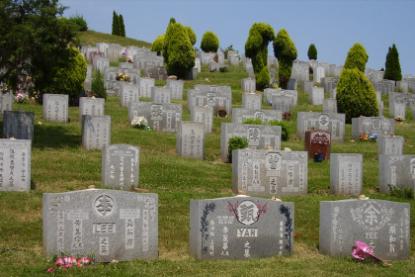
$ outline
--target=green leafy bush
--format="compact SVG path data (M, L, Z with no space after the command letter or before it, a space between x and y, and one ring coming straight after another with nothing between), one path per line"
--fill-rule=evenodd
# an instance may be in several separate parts
M196 34L194 33L193 29L189 26L185 26L187 33L189 37L190 41L192 45L196 45L195 44L197 40Z
M286 123L281 121L272 120L272 121L267 122L272 126L280 126L281 128L281 140L284 141L288 141L289 137L289 133L288 128Z
M77 16L70 17L69 20L72 24L76 25L78 30L82 32L83 32L88 30L88 26L86 20L80 15L75 15Z
M238 149L243 149L248 147L248 142L247 138L243 137L233 137L229 139L228 146L228 158L229 162L232 162L232 151Z
M308 49L308 58L311 60L317 60L317 49L315 45L314 44L310 44L309 48Z
M293 62L297 57L297 50L287 31L285 29L281 29L278 33L273 43L275 57L278 59L279 65L278 76L279 74L279 87L286 89L289 80L291 76L292 66Z
M157 52L157 55L161 55L163 49L164 39L164 35L159 35L154 41L152 44L151 51Z
M267 66L266 66L262 68L262 70L257 74L256 75L256 89L261 91L266 88L269 87L270 82L270 78Z
M104 84L103 75L99 70L95 70L97 71L94 71L93 78L91 86L91 89L94 94L94 96L98 98L102 98L106 99L107 95Z
M350 123L352 118L363 116L378 116L378 108L375 90L372 84L363 73L357 67L352 69L344 69L340 77L337 87L337 93L336 100L337 98L338 112L346 114L346 121Z
M399 58L399 54L395 44L393 44L393 46L389 48L386 58L385 68L384 79L398 81L402 80L402 76L400 63Z
M259 125L263 124L263 121L259 118L247 118L243 120L243 124L250 124Z
M210 31L206 32L205 32L202 38L201 45L201 49L205 52L217 52L217 51L219 47L219 40L216 34Z
M356 68L362 72L365 72L365 67L368 60L368 55L365 49L362 44L358 43L355 43L349 51L344 65L344 69L351 69Z

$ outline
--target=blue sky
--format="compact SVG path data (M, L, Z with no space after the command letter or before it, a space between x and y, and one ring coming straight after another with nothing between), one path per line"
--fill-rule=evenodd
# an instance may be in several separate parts
M316 44L320 61L339 64L343 63L348 50L355 42L360 42L365 46L369 56L368 66L377 69L384 67L386 53L389 46L396 42L399 53L403 74L415 74L415 36L414 32L415 22L415 1L403 0L390 1L382 0L352 0L346 1L312 0L308 1L302 0L293 1L251 0L236 1L226 0L213 0L209 1L193 0L146 0L60 0L63 5L69 7L64 14L68 16L81 13L87 21L90 29L107 33L111 33L112 11L115 10L123 15L126 28L127 36L152 42L158 35L164 33L165 29L170 17L175 17L177 21L192 27L197 35L198 39L196 46L200 46L200 39L205 31L210 30L214 32L219 36L221 47L225 48L231 44L243 53L245 43L249 29L253 22L265 22L271 24L277 32L281 28L286 28L296 45L300 59L307 60L307 50L310 43Z

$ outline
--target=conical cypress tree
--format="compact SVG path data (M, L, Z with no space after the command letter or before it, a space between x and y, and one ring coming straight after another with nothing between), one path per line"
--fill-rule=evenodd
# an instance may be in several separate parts
M402 80L402 76L400 64L399 59L399 54L395 44L393 44L391 48L390 46L386 57L385 68L384 79L398 81Z
M112 35L119 35L119 22L117 13L114 11L113 10L112 26Z
M308 49L308 58L311 60L317 60L317 50L315 45L314 44L310 44L309 48Z
M126 35L125 31L125 27L123 17L120 13L119 18L119 35L123 37L127 36Z

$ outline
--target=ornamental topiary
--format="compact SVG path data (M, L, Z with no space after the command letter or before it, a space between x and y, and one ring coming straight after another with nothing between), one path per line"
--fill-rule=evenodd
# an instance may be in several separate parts
M257 74L256 75L256 89L260 91L261 91L266 88L269 87L270 82L270 78L268 70L268 69L266 66L262 68L262 70Z
M362 44L358 43L355 43L349 51L344 65L344 69L351 69L356 68L362 72L365 72L365 67L368 60L368 55L365 49Z
M151 51L156 52L157 52L157 55L161 55L163 49L164 39L164 35L159 35L154 41L152 44Z
M311 60L317 60L317 50L315 45L314 44L310 44L309 48L308 49L308 58Z
M219 47L219 40L215 33L208 31L203 35L200 48L205 52L217 52L217 51Z
M363 73L357 68L352 69L344 69L337 85L337 97L336 95L338 109L339 113L346 113L346 122L350 123L352 118L363 116L378 116L378 108L375 90L372 84Z
M393 46L389 48L386 58L385 68L384 79L398 81L402 80L402 76L400 63L399 58L399 54L395 44L393 44Z
M275 57L278 59L279 67L278 73L279 77L279 87L286 89L289 80L291 76L292 66L293 62L297 57L297 51L295 46L288 33L285 29L281 29L278 33L273 43Z

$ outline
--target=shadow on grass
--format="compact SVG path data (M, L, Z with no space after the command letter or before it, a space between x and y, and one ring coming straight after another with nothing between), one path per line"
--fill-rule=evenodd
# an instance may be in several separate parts
M33 148L62 148L67 147L76 148L81 145L81 136L72 134L70 132L67 128L60 126L54 126L36 125L35 127L33 143Z

